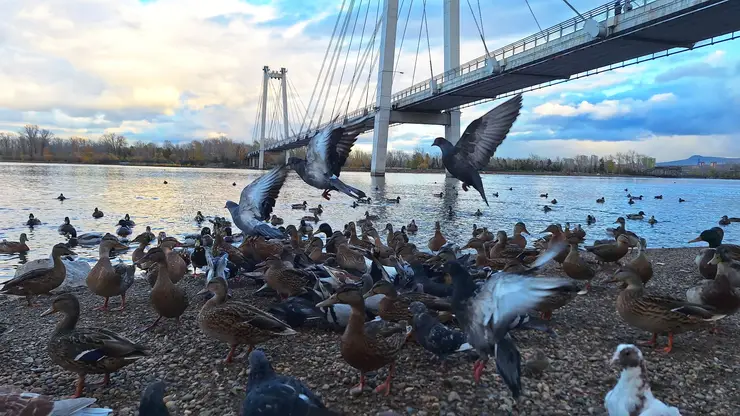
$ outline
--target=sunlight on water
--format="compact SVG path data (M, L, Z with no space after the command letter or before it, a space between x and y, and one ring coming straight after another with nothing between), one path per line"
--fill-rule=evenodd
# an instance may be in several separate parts
M286 224L297 221L308 212L291 210L289 205L306 200L311 207L320 203L326 208L321 219L336 229L346 222L361 218L366 209L381 218L376 222L378 230L387 222L393 223L397 229L415 219L421 231L410 239L425 251L435 221L439 220L447 240L466 243L474 223L494 230L503 229L510 233L515 221L524 221L533 235L553 222L581 223L588 232L588 240L607 237L603 229L610 226L618 216L643 210L661 222L652 227L645 221L628 221L627 227L648 239L648 247L683 247L702 230L716 225L722 215L739 216L740 208L740 181L685 179L572 177L525 175L485 175L483 179L491 206L487 208L475 191L463 192L455 181L446 182L444 174L389 174L384 178L371 178L368 173L348 172L341 175L344 181L367 192L374 202L351 209L351 199L335 191L330 202L320 199L321 192L304 184L295 174L291 174L281 192L275 213L286 220ZM29 164L0 164L0 179L5 186L0 201L0 239L17 241L21 232L28 233L30 250L26 260L49 257L52 245L66 240L56 232L66 215L80 234L90 232L115 232L117 221L128 212L136 223L134 236L150 225L155 233L162 231L175 236L198 232L199 228L193 219L197 209L210 217L216 215L229 217L224 205L226 200L238 201L242 188L259 176L259 172L243 170ZM18 263L24 261L16 255L0 255L0 281L12 277ZM740 223L726 227L726 242L740 242ZM93 263L97 257L97 248L74 247L77 254ZM44 223L31 231L24 225L30 212ZM644 195L644 199L630 206L627 202L625 187L634 195ZM548 214L542 211L543 205L554 197L559 201ZM95 206L103 211L106 217L95 220L91 215ZM585 226L588 213L597 217L597 224ZM400 205L385 201L398 196L402 197ZM63 202L55 200L60 192L70 199ZM485 213L480 219L472 214L479 208ZM455 213L451 218L447 214L447 206L452 206ZM596 204L595 199L604 196L606 204ZM443 191L446 195L441 199L432 195ZM654 200L653 195L664 195L664 200ZM538 196L542 193L549 193L547 200ZM130 262L130 252L121 257ZM679 205L678 197L688 201Z

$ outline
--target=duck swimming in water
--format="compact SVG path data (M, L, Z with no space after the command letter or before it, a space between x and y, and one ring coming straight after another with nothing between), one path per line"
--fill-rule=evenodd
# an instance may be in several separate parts
M104 215L105 214L101 211L96 207L95 206L94 211L92 214L92 217L98 219L98 218L102 218Z
M33 216L35 215L31 213L30 215L29 213L29 218L27 222L26 223L27 226L32 227L36 225L40 225L41 223L41 221Z

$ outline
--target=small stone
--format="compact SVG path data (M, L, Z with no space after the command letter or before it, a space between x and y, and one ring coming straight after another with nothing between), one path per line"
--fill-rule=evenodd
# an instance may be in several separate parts
M451 403L462 400L461 399L460 396L457 392L453 391L452 391L448 394L447 401Z
M190 401L194 399L194 395L189 393L182 397L182 400L185 401Z

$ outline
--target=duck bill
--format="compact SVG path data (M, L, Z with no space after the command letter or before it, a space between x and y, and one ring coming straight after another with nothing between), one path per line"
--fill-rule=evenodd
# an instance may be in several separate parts
M721 260L719 256L716 254L711 258L713 259L709 260L708 264L713 265L717 265L719 264Z
M702 241L700 236L698 237L697 237L687 242L689 243L693 243Z
M56 313L56 311L53 307L50 307L46 310L40 315L42 317L50 315Z
M209 292L209 289L206 287L204 288L197 293L196 296L199 296L205 294Z
M373 290L369 290L369 291L363 294L363 298L366 299L370 297L375 295L376 294Z
M521 232L522 233L529 235L531 235L526 228L526 227L522 229Z
M338 302L335 296L333 296L323 301L316 304L316 307L320 307L319 308L323 307L327 307L335 304L338 303Z

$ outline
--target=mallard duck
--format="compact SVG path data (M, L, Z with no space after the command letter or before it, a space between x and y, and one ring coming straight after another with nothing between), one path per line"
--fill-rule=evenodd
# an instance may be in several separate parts
M418 227L413 218L410 223L407 225L407 229L409 233L415 233L418 231Z
M655 224L659 222L655 219L654 215L649 218L648 222L650 225L654 225Z
M320 220L317 213L313 213L312 215L308 215L301 217L300 221L311 221L315 223L319 222Z
M366 220L374 221L379 219L379 217L378 215L370 214L368 210L364 214Z
M568 254L562 264L563 270L568 277L577 280L585 280L586 283L584 291L579 293L583 294L587 293L591 287L591 280L595 277L596 273L595 271L580 255L577 243L570 243L570 249Z
M623 270L610 281L626 283L627 287L621 291L617 298L617 311L624 321L629 325L653 334L651 341L643 344L655 346L658 334L668 333L668 345L663 351L667 353L672 350L673 342L673 335L702 328L715 321L724 317L694 304L670 297L650 295L645 293L641 278L631 270Z
M276 215L273 214L270 220L271 225L276 226L278 226L284 224L284 220Z
M605 198L603 197L599 198L596 201L596 203L603 203L605 202Z
M732 223L727 215L725 215L719 220L718 224L724 226L729 225Z
M455 211L453 209L451 205L447 207L449 208L448 209L447 213L448 217L453 217L455 215Z
M733 258L733 253L730 248L724 245L720 245L715 251L713 258L709 262L710 265L715 265L717 268L715 279L720 275L727 279L733 287L740 287L740 262L734 261Z
M234 300L229 300L227 296L227 283L225 275L227 256L222 256L215 260L214 268L209 269L208 275L207 286L201 293L209 291L215 295L205 303L201 309L197 319L199 327L208 336L229 344L230 350L225 360L227 363L231 363L237 347L243 344L248 345L251 353L255 345L279 336L287 336L297 334L288 325L270 314L246 303Z
M284 299L290 296L295 296L306 292L307 288L313 280L309 274L303 270L288 268L285 266L280 258L273 258L266 261L263 265L267 267L264 276L265 285L274 290Z
M197 277L197 267L202 269L208 265L206 254L206 249L201 244L199 240L196 240L194 249L190 255L190 261L193 266L193 275Z
M348 243L353 246L361 248L367 250L371 250L374 248L374 244L372 242L363 240L358 237L357 234L356 226L354 222L349 222L347 226L347 231L349 232L349 236Z
M65 217L63 222L58 228L58 233L62 235L67 235L73 233L71 232L76 232L74 227L71 225L69 217Z
M32 213L30 215L29 213L29 218L25 225L32 227L36 225L40 225L42 223L41 222L37 217L36 219Z
M551 209L550 207L546 205L543 207L543 211L545 212L549 212L552 211L552 207Z
M610 416L634 415L677 416L681 415L677 408L668 406L653 396L648 380L647 368L641 351L632 344L619 344L611 360L612 364L618 364L621 368L620 376L616 386L606 394L604 405Z
M64 193L59 193L61 194L57 197L55 198L58 200L63 201L67 199L69 199L62 194Z
M63 243L58 243L52 249L51 255L53 262L52 267L41 267L29 270L4 283L0 293L18 296L25 296L29 307L32 306L32 296L48 293L62 284L66 275L66 268L60 256L73 255L77 255L72 251Z
M150 293L150 302L155 311L158 313L158 318L144 330L149 330L158 324L162 317L170 318L174 318L179 322L179 318L187 308L189 303L186 293L184 289L174 284L170 277L168 253L162 247L156 247L149 250L139 263L150 261L157 262L157 276L156 281Z
M434 236L429 239L428 243L428 247L432 252L436 252L440 250L447 242L446 238L442 235L441 230L440 222L436 220L435 225L435 229Z
M96 219L101 218L104 216L104 213L101 211L96 207L95 206L94 211L92 214L92 217Z
M150 243L151 240L149 238L144 232L135 238L131 243L139 243L139 245L132 254L131 259L134 264L138 263L140 259L144 257L146 248ZM143 264L141 268L145 270L150 268Z
M119 226L116 231L116 234L122 237L126 237L132 234L133 233L132 229L126 226Z
M679 198L678 202L681 203L685 202L687 201L681 198Z
M291 205L291 209L298 210L298 209L303 210L305 210L307 206L307 202L305 201L301 202L303 203L297 204L293 204Z
M526 228L526 225L522 222L517 222L514 226L513 235L509 242L518 246L522 249L526 248L527 242L526 238L522 234L531 235Z
M543 231L540 233L550 233L551 236L546 245L547 250L551 250L555 248L559 249L558 254L554 258L555 261L562 264L566 258L569 253L569 249L566 243L566 238L564 232L559 224L551 224Z
M185 261L177 252L173 251L173 248L179 245L178 241L173 237L167 237L161 238L164 233L160 233L160 237L159 248L163 251L167 260L168 268L168 276L172 283L178 283L189 270ZM155 287L159 272L159 266L157 261L151 259L149 260L142 259L136 263L140 268L147 270L147 280L151 287ZM228 244L234 251L238 252L238 249ZM153 266L147 267L150 263L154 263Z
M548 193L544 193L540 194L540 197L543 198L548 198L549 193L548 195Z
M438 193L433 193L434 198L435 197L442 198L444 195L444 193L442 192Z
M205 221L205 217L202 213L201 211L197 211L197 212L194 219L195 219L195 222L200 223L204 222Z
M135 222L134 221L130 219L130 217L128 213L126 213L123 219L119 220L118 224L117 225L126 227L131 228L135 226Z
M317 213L315 214L321 215L323 212L323 208L322 204L317 204L319 205L315 208L309 208L308 211L312 213Z
M727 273L718 273L714 279L709 279L703 280L697 285L690 288L686 291L686 297L688 302L705 306L718 313L728 315L736 313L740 307L740 288L734 287Z
M410 327L404 322L396 323L380 320L365 322L365 307L364 300L359 288L353 285L346 285L341 287L329 298L317 304L316 307L326 307L336 304L348 304L352 308L349 321L341 338L341 345L340 349L343 359L351 366L360 371L360 383L350 391L363 391L365 384L365 373L377 370L390 364L389 372L386 381L375 389L376 392L385 392L386 397L390 392L391 382L395 366L395 360L411 331Z
M367 271L367 265L365 261L365 256L360 252L354 249L349 246L346 237L339 232L335 232L327 241L327 253L331 244L336 250L336 256L337 264L342 268L351 272L354 272L362 274Z
M386 202L390 203L394 203L399 204L401 199L399 195L398 197L389 199L386 199Z
M595 223L596 221L596 217L589 214L588 216L587 214L587 225L590 225Z
M299 229L298 227L297 231L302 237L304 236L310 239L312 237L313 233L313 226L307 223L307 221L304 216L304 219L301 219ZM316 217L314 222L318 222L318 217Z
M20 234L19 242L16 242L4 240L0 242L0 253L10 254L15 253L19 253L26 252L30 250L26 242L29 241L25 232Z
M53 301L51 307L40 315L45 316L55 313L60 312L65 316L57 325L48 343L47 350L52 362L67 370L79 374L74 397L79 397L82 393L85 383L85 375L90 374L105 374L103 384L107 385L110 380L110 374L148 355L146 347L135 343L111 331L100 328L76 328L80 313L80 307L77 299L72 293L66 293L56 297Z
M626 234L618 236L615 243L602 244L593 246L586 247L586 250L594 254L600 262L614 262L619 263L619 260L625 256L629 250L630 241Z
M557 199L552 199L551 201L551 205L552 204L554 205L558 203Z
M474 214L474 216L479 217L483 215L483 214L480 210L479 208Z
M636 214L627 214L626 217L627 219L636 220L641 220L643 219L645 215L644 211L640 211Z
M641 278L643 284L647 284L653 276L653 271L652 264L646 255L647 244L645 239L641 238L640 244L638 247L638 255L631 261L622 268L631 270Z
M385 296L380 300L378 314L383 320L395 322L404 321L410 322L413 316L409 308L410 304L415 301L421 302L430 308L438 311L443 310L447 311L451 310L451 305L446 301L435 296L420 292L408 292L400 295L391 282L384 280L379 280L374 284L370 290L362 296L366 299L379 293Z
M145 233L142 233L148 237L150 242L155 240L156 238L155 234L152 231L150 226L146 226ZM210 230L209 228L209 232L210 234Z
M110 297L121 295L121 307L117 310L123 310L125 307L125 298L126 292L134 282L135 266L134 264L128 266L120 262L114 265L111 262L109 256L114 243L109 240L105 240L101 242L99 249L99 259L88 274L86 280L87 287L90 291L99 296L103 296L105 300L104 304L97 310L108 310L108 302Z
M688 242L691 243L703 241L709 243L709 248L705 248L701 249L699 254L695 257L695 262L702 277L706 279L714 279L717 272L717 266L709 263L715 255L716 248L722 245L722 241L724 236L724 231L719 227L714 227L710 229L702 231L698 237ZM731 256L735 260L740 260L740 246L732 244L724 244L728 249Z
M249 373L245 399L242 404L241 416L274 415L309 415L338 416L338 414L328 410L317 396L304 384L299 380L289 376L276 374L264 353L257 349L249 355Z

